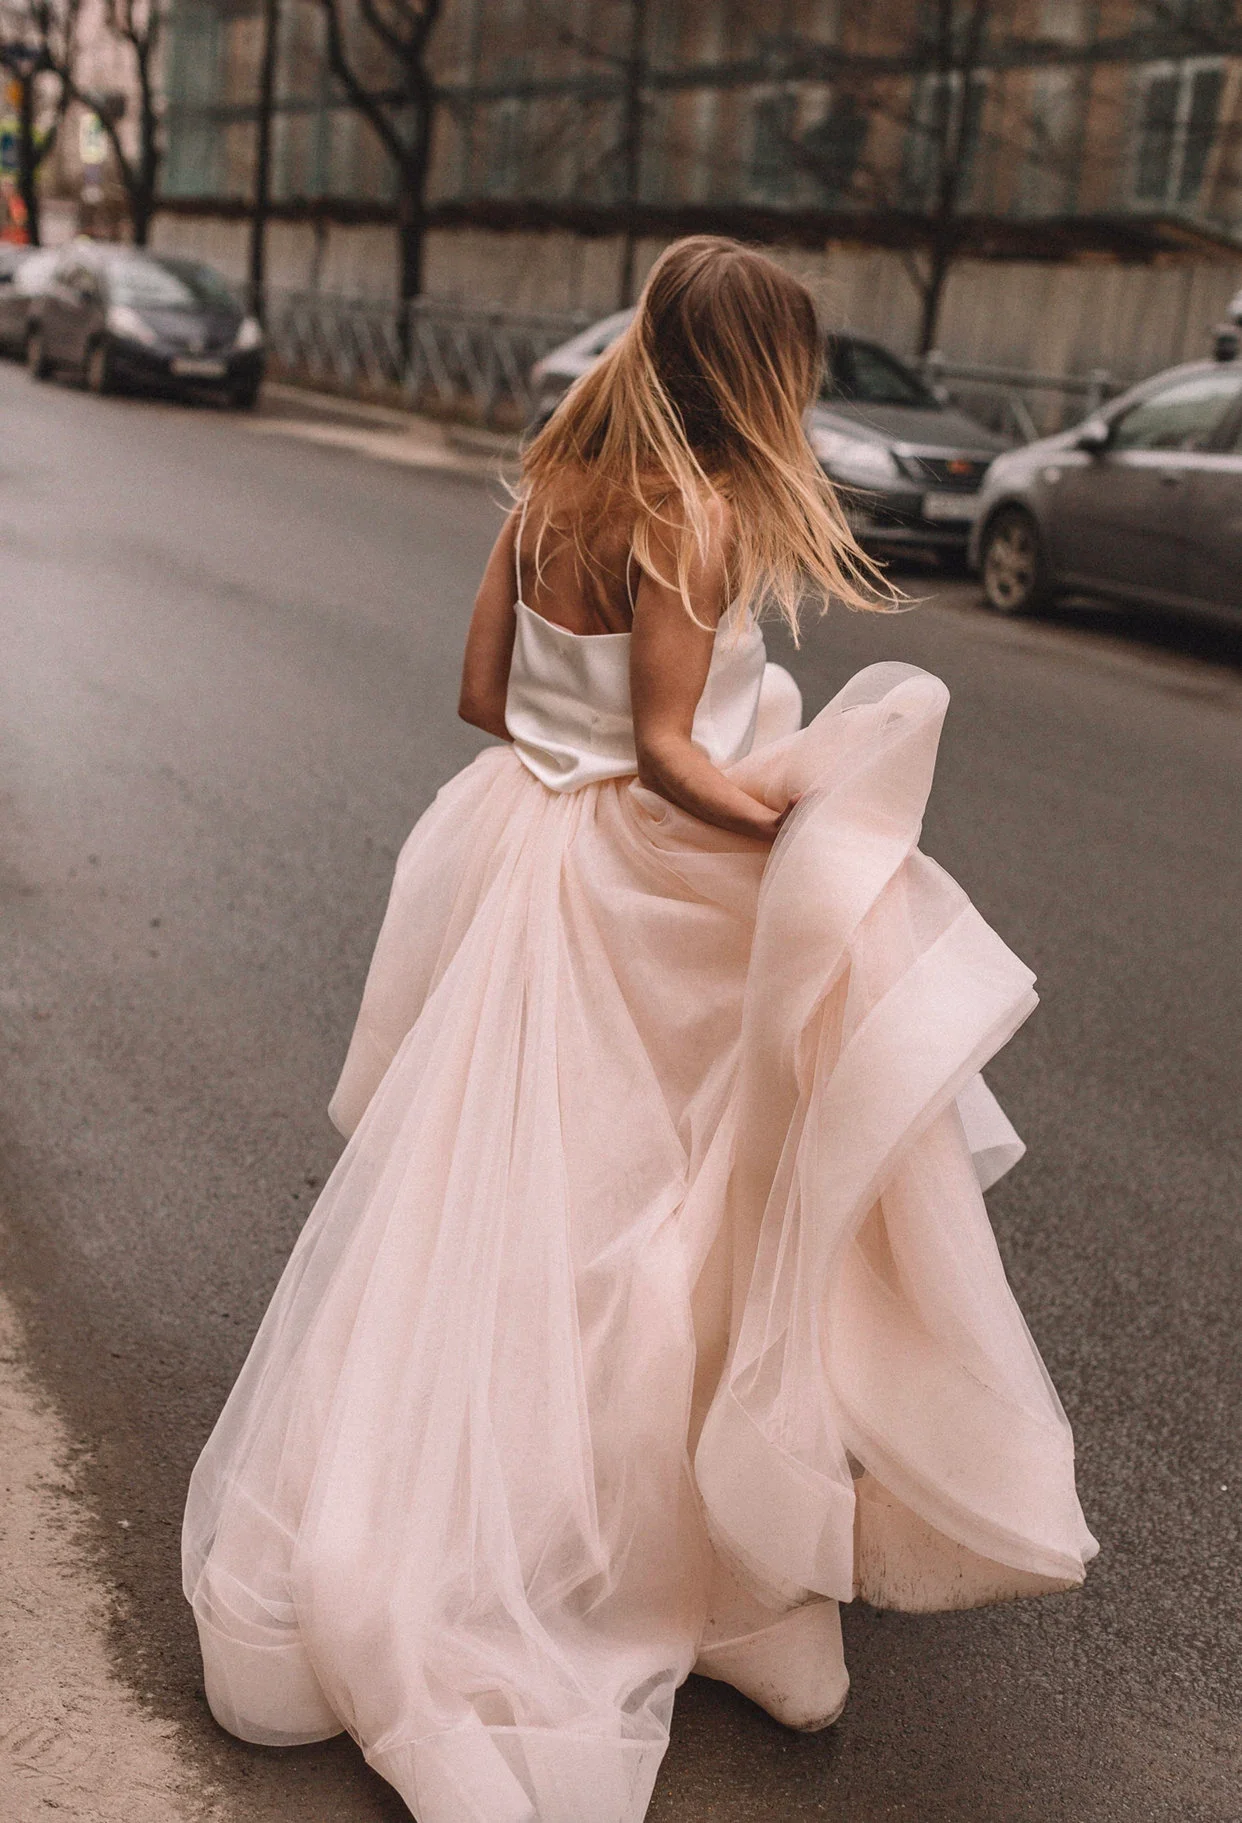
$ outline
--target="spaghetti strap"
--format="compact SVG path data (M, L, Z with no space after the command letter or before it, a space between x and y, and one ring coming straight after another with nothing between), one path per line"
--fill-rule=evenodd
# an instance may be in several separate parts
M522 581L520 564L521 542L527 516L529 500L525 498L522 503L517 531L515 537L514 555L516 586L516 601L521 604L522 598Z

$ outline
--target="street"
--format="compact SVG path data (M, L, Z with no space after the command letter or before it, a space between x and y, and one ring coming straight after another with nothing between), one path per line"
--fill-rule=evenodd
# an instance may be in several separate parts
M326 1118L399 844L433 793L481 744L455 717L457 663L475 584L499 520L500 484L396 461L272 420L40 386L0 364L0 894L0 1279L25 1320L33 1364L80 1452L95 1573L117 1592L111 1649L145 1706L179 1727L179 1753L220 1823L361 1823L407 1815L347 1739L281 1754L237 1744L213 1726L201 1693L193 1623L179 1591L178 1532L187 1478L339 1143ZM980 612L972 583L908 574L903 585L928 603L901 616L831 616L789 658L812 713L862 664L899 656L941 674L954 697L924 844L1040 978L1042 1006L990 1076L1030 1152L988 1201L1016 1293L1076 1429L1082 1502L1102 1552L1080 1594L948 1616L845 1613L853 1693L842 1723L818 1738L789 1735L731 1691L694 1679L682 1693L652 1823L933 1823L1230 1823L1239 1816L1242 1545L1239 1061L1242 640L1161 628L1097 609L1014 623Z

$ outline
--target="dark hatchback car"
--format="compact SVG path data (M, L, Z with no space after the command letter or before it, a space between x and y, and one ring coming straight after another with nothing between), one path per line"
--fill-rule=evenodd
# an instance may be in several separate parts
M808 436L826 472L840 485L847 514L861 542L880 549L911 548L940 550L956 557L964 552L984 475L996 454L1011 444L941 398L910 368L878 343L843 333L827 339L823 393L807 417ZM571 384L590 368L628 325L633 312L621 311L597 323L538 361L531 372L535 426L545 422Z
M202 262L147 253L129 247L77 243L63 250L46 287L33 304L26 342L27 365L34 377L45 378L59 368L79 373L91 390L101 393L126 387L181 394L208 390L240 409L256 404L264 367L263 337L257 320L245 314L224 279Z
M58 251L19 246L0 245L0 352L24 358L31 305L50 277L58 258Z
M989 474L972 548L987 605L1001 614L1034 613L1063 593L1104 597L1141 607L1238 624L1242 609L1242 361L1193 363L1166 371L1125 394L1075 428L1000 457Z

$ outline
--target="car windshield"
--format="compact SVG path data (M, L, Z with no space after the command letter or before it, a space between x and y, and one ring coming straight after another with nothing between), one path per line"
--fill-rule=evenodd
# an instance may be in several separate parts
M821 398L828 402L837 401L862 404L903 406L919 409L939 409L939 404L934 395L915 373L896 358L877 346L843 338L829 343Z
M575 345L583 356L594 358L602 355L616 342L632 320L634 312L626 310L613 315L594 325Z
M1242 374L1227 366L1196 375L1155 391L1125 412L1115 423L1111 444L1115 450L1190 451L1208 448L1217 428L1242 393Z
M210 268L193 261L144 258L123 258L109 263L108 269L109 292L115 302L139 309L174 309L186 310L208 308L237 310L236 300L223 279Z

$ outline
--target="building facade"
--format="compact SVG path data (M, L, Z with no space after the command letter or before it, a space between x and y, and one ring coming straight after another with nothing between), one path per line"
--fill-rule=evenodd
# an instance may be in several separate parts
M438 97L430 174L430 290L488 300L602 309L615 306L626 241L640 240L639 268L671 236L701 228L770 242L840 295L842 309L908 348L917 337L921 286L939 247L951 262L941 321L950 326L970 294L981 325L1020 269L1060 272L1068 310L1077 272L1105 265L1133 273L1134 313L1169 317L1213 308L1238 281L1242 238L1242 7L1233 0L960 0L946 32L944 7L917 0L446 0L430 46ZM274 265L283 281L385 292L391 285L395 170L374 132L327 74L320 0L282 0L273 145ZM221 259L237 240L253 179L261 16L253 0L174 0L167 75L166 237L210 244ZM378 92L385 67L354 14L351 36ZM992 333L987 352L1000 359L1004 337Z

